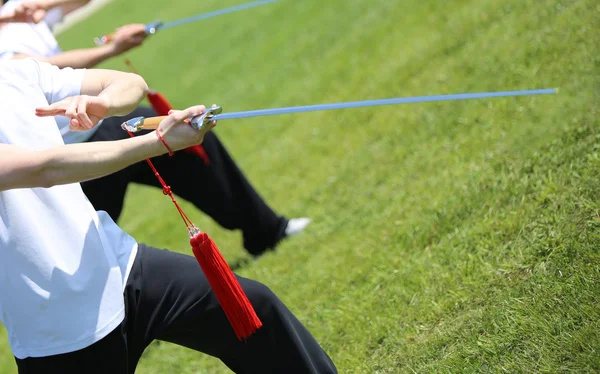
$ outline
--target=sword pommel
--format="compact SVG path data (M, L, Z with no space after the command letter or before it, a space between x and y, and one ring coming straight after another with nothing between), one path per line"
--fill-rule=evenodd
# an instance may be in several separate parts
M133 132L137 132L143 129L144 121L144 117L136 117L124 122L121 126L121 128L126 131Z

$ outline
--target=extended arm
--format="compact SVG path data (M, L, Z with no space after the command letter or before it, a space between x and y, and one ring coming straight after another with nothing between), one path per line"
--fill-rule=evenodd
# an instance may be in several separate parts
M108 59L117 56L142 44L147 36L145 32L145 25L141 24L130 24L117 29L114 34L114 40L109 44L96 47L66 51L50 57L28 55L20 53L16 53L12 58L25 58L32 57L39 61L43 61L62 68L66 67L79 68L91 68Z
M12 145L0 144L0 157L3 161L0 165L0 191L15 188L50 187L56 185L80 182L104 176L124 168L136 162L165 153L166 150L154 134L148 134L130 139L110 142L97 142L65 145L41 151L31 151Z
M65 145L41 151L33 151L12 145L0 144L0 191L17 188L51 187L57 185L80 182L101 177L113 173L141 160L166 153L167 149L158 138L154 132L128 139L116 141L96 142ZM203 140L205 133L215 127L215 122L199 132L183 122L187 118L202 114L205 110L205 106L195 106L182 111L174 111L165 119L161 123L158 129L169 146L174 151L186 148L195 144L200 144Z
M12 13L3 15L0 15L0 23L17 22L29 22L38 23L43 20L49 10L53 8L58 7L71 10L82 6L88 3L90 0L33 0L31 1L26 1L19 4L15 7Z
M39 61L46 62L61 68L67 67L78 68L91 68L110 58L120 54L115 50L114 45L110 44L97 47L66 51L50 57L28 55L19 53L14 55L14 59L25 58L34 58Z

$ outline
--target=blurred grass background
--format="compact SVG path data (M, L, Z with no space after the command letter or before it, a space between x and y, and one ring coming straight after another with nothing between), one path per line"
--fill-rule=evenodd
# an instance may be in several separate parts
M598 303L600 270L599 131L600 66L599 43L600 3L590 0L451 0L375 0L287 1L159 32L127 55L150 85L165 94L175 107L217 103L229 111L403 96L559 87L558 95L408 105L336 111L221 122L215 130L259 192L279 212L290 217L308 216L315 220L304 234L284 242L276 252L246 263L238 272L268 284L311 330L344 373L483 372L600 372L600 314ZM177 1L114 1L86 21L59 35L63 49L91 47L92 39L126 23L168 21L241 3L233 0ZM142 242L190 253L185 230L170 201L159 190L135 186L128 191L125 214L118 223ZM229 373L218 360L165 342L149 347L137 373ZM239 233L223 230L187 203L183 205L193 221L212 235L231 264L247 260ZM3 333L0 342L0 369L4 374L17 372ZM126 70L121 58L115 58L101 67Z

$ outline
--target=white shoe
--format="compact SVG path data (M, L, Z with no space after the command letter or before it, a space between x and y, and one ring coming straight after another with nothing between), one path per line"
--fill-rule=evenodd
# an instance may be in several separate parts
M304 230L311 222L311 218L294 218L289 220L287 226L285 230L285 233L286 237L292 236L298 234Z

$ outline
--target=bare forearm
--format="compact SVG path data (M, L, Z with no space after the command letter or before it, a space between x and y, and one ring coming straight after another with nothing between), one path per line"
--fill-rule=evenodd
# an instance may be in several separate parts
M166 149L153 133L129 139L111 142L95 142L69 145L49 150L43 159L47 160L42 169L42 178L50 185L54 185L79 182L97 178L116 172L132 164L164 153Z
M0 27L2 23L6 23L15 22L16 20L16 18L14 14L7 14L3 15L0 15Z
M0 175L4 174L2 169L13 170L11 174L0 179L0 190L19 188L50 187L58 185L81 182L111 174L139 161L165 153L166 149L153 132L142 136L118 141L85 143L60 146L42 151L28 151L22 150L8 154L3 154L5 165L0 166ZM16 174L14 170L20 170Z
M126 115L130 113L136 108L146 95L148 91L148 86L142 77L136 74L119 72L113 74L105 84L102 90L97 96L106 99L109 104L109 108L105 117ZM84 75L93 74L96 70L87 70Z
M70 67L75 68L91 68L108 59L115 56L115 51L111 45L98 46L100 47L67 51L51 57L42 58L38 58L38 60L44 61L57 66L60 68Z
M90 0L44 0L40 3L42 3L46 9L51 9L55 7L61 6L72 5L83 5L87 4Z

